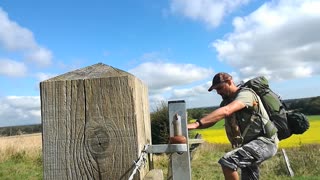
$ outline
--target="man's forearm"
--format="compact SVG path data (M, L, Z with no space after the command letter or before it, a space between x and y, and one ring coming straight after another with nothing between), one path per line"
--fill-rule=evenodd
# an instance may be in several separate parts
M212 112L206 116L200 119L195 122L188 125L188 129L190 130L195 129L201 129L210 127L216 124L216 122L217 122L225 117L224 108L222 107Z
M235 100L226 106L221 107L212 112L206 116L200 119L200 123L202 124L201 128L199 122L192 123L188 125L188 129L190 130L194 129L207 128L212 126L217 122L237 111L245 107L245 105L243 102Z
M224 107L220 107L222 108L219 108L212 112L206 116L200 119L200 121L202 124L203 125L199 128L205 128L210 127L214 125L219 121L223 119L225 116L225 111Z

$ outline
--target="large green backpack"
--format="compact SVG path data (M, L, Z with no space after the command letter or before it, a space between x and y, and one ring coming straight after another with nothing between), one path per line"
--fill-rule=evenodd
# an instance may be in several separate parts
M270 119L274 124L278 130L278 136L279 140L285 139L289 137L293 134L301 134L305 132L309 127L309 123L306 117L301 113L295 113L286 111L284 103L281 101L280 97L269 88L268 80L262 76L258 77L252 79L241 85L243 87L249 88L256 92L256 93L260 98L264 107L268 114Z

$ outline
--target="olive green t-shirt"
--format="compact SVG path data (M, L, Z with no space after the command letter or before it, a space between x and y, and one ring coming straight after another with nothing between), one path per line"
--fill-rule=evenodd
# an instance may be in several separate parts
M236 95L235 100L237 100L243 103L246 107L247 108L253 108L257 110L258 111L257 113L261 114L263 118L268 119L269 119L269 117L265 109L262 104L260 99L257 95L252 92L252 90L246 89L241 89L237 96Z
M236 100L241 102L247 107L235 113L242 134L244 137L244 143L248 142L254 139L263 134L263 123L258 115L262 115L262 119L268 120L269 118L267 113L261 102L260 98L251 90L249 89L241 89L239 93L237 95L234 100ZM249 124L250 126L247 130L244 129L246 129ZM253 112L254 111L258 114L254 114ZM247 133L243 135L244 131Z
M232 144L235 137L240 133L243 138L242 144L245 144L249 142L254 139L260 139L266 142L273 143L278 143L277 136L273 136L272 139L266 138L263 131L264 124L268 123L269 117L258 95L256 95L254 91L250 89L246 88L242 88L238 93L233 99L224 100L220 106L224 106L235 100L242 102L246 107L240 110L225 118L225 127L228 138ZM238 134L236 129L239 129L240 131ZM236 126L233 124L236 122ZM237 126L239 128L233 128Z

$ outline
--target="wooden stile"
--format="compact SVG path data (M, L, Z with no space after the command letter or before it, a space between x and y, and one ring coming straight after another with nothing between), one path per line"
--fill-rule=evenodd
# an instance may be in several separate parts
M151 144L150 120L147 87L138 79L129 73L100 63L91 66L70 72L47 80L40 83L41 95L41 116L43 128L43 149L44 179L48 180L67 179L128 179L132 171L133 165L133 161L137 160L145 144ZM137 172L134 179L142 179L148 170L148 163L141 170Z

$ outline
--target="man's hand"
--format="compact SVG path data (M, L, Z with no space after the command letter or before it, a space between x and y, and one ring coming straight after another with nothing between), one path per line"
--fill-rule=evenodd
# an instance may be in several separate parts
M192 123L187 125L188 130L198 129L197 128L199 127L199 123L197 122Z

